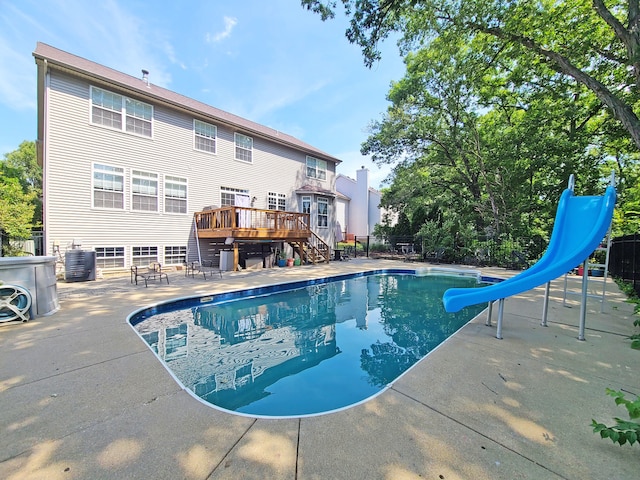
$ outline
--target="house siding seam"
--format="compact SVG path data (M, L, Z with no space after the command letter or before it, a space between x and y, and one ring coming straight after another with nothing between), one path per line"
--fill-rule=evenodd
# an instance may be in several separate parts
M53 240L58 241L62 250L75 239L81 239L83 248L102 247L125 247L125 266L131 265L131 246L157 246L159 257L163 260L165 246L193 246L193 213L208 205L220 205L220 186L248 189L251 197L256 197L255 208L267 208L267 195L270 190L286 194L287 210L299 211L298 197L294 192L303 185L313 183L327 190L335 191L335 163L328 162L327 181L318 182L306 177L306 152L268 141L262 137L254 137L252 164L235 160L234 128L208 120L217 127L216 155L194 149L193 116L141 96L135 98L153 106L153 137L149 138L112 129L91 123L90 81L50 67L46 108L46 183L47 199L45 225L47 252L51 252ZM95 209L92 204L92 167L94 163L124 168L124 210ZM158 212L137 212L131 210L131 183L132 169L158 174ZM187 179L187 215L164 213L164 183L167 175ZM312 222L312 229L327 242L331 242L332 228L318 230ZM330 223L335 220L335 208L330 200ZM111 88L112 93L127 94Z
M124 94L140 98L145 98L155 104L160 103L171 105L170 109L178 109L182 111L190 111L189 116L204 117L199 119L215 119L235 130L252 136L257 135L265 138L275 143L284 144L292 148L337 163L342 161L294 137L216 108L198 101L142 80L56 48L38 41L33 55L39 65L46 62L50 67L61 71L72 72L72 76L90 78L96 83L107 88L109 84Z

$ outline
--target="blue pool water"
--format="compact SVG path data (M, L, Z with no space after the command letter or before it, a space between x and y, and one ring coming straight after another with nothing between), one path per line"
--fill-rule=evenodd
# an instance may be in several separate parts
M212 405L241 414L272 417L313 415L338 409L361 402L378 393L481 311L486 305L470 307L454 314L444 312L441 295L450 287L477 286L476 278L395 273L370 275L362 274L352 278L328 279L252 290L202 298L189 298L143 310L130 317L131 324L181 383L194 394Z

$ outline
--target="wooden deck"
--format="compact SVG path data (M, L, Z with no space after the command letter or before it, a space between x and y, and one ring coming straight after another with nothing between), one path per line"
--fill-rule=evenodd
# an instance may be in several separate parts
M313 235L310 226L310 215L304 213L257 209L253 208L233 206L219 208L195 213L195 221L199 238L231 238L242 241L252 240L259 241L269 240L274 241L306 241Z

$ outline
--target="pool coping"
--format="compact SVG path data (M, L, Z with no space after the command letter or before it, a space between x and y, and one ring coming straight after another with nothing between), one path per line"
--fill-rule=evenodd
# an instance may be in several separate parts
M390 266L404 267L405 262L357 260L325 266L228 275L216 283L172 277L170 286L134 287L126 277L79 284L59 284L61 310L54 315L25 323L0 324L0 389L4 402L0 414L0 478L181 478L198 479L237 478L283 478L300 480L370 478L473 478L477 480L513 479L634 478L638 469L637 445L620 447L591 433L591 417L610 424L612 417L625 415L604 392L605 387L640 393L640 379L637 374L638 352L630 349L626 337L633 332L633 307L610 279L607 283L606 313L600 313L600 304L589 299L586 341L576 340L579 309L574 301L562 306L563 278L552 281L549 326L539 327L543 287L512 298L505 304L504 341L494 338L495 330L476 317L381 396L346 411L312 418L277 420L243 418L209 409L185 394L123 321L132 310L167 298L299 278ZM482 269L507 277L518 273L499 269ZM580 277L569 277L570 288L579 288Z
M206 406L229 414L258 419L271 419L275 420L305 418L332 414L356 407L374 399L388 390L407 373L423 361L464 327L468 323L475 319L479 314L472 317L460 327L399 375L375 393L354 403L337 408L314 413L290 415L270 415L246 413L227 409L203 399L183 383L170 367L168 363L152 348L135 327L147 318L136 318L147 312L150 316L195 306L193 302L199 299L202 305L215 305L232 301L251 298L345 280L380 275L413 275L418 277L432 276L475 277L478 282L495 283L505 280L501 277L483 276L479 270L432 267L421 267L412 269L389 268L356 272L276 284L265 284L241 290L235 290L216 294L194 295L164 300L136 310L127 316L126 322L140 339L150 350L182 390L198 401ZM170 306L174 308L161 308Z

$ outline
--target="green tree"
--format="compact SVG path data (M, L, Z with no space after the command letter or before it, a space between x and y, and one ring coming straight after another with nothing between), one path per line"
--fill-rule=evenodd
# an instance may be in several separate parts
M522 75L534 81L536 67L544 64L564 77L569 77L590 91L624 129L637 148L640 149L640 121L637 117L640 88L640 13L639 0L618 1L590 0L573 0L562 2L506 2L499 0L476 2L462 2L453 0L301 0L301 4L308 9L320 14L323 20L333 18L338 4L342 4L351 23L345 34L349 41L361 46L366 66L380 59L379 43L393 33L400 33L399 45L404 52L429 47L438 39L462 39L467 45L474 41L489 42L495 45L496 57L508 57L516 60Z
M21 143L18 149L6 155L0 163L0 229L4 241L3 248L4 254L15 254L7 241L11 240L22 240L30 238L33 227L41 226L42 210L42 176L41 169L37 164L35 152L35 143L26 141Z
M558 197L570 174L575 172L592 191L598 184L601 153L588 148L594 132L600 129L602 109L593 109L593 95L572 81L552 80L556 72L539 67L538 79L549 79L544 87L524 82L510 59L486 61L493 47L483 41L468 45L458 41L441 39L433 41L433 48L410 52L405 59L407 74L393 85L387 97L391 104L382 120L371 123L369 137L362 147L363 154L371 154L375 162L396 164L392 184L383 194L382 205L405 213L412 219L423 216L424 222L411 221L416 232L427 221L443 226L442 216L455 217L450 229L462 242L452 239L450 243L469 243L468 232L462 235L455 225L472 224L478 237L488 237L494 240L507 236L530 236L549 233Z
M24 141L18 147L18 149L4 155L4 166L6 174L19 180L24 193L33 193L35 196L34 201L34 215L32 221L34 227L41 226L42 220L42 169L37 162L35 141Z

